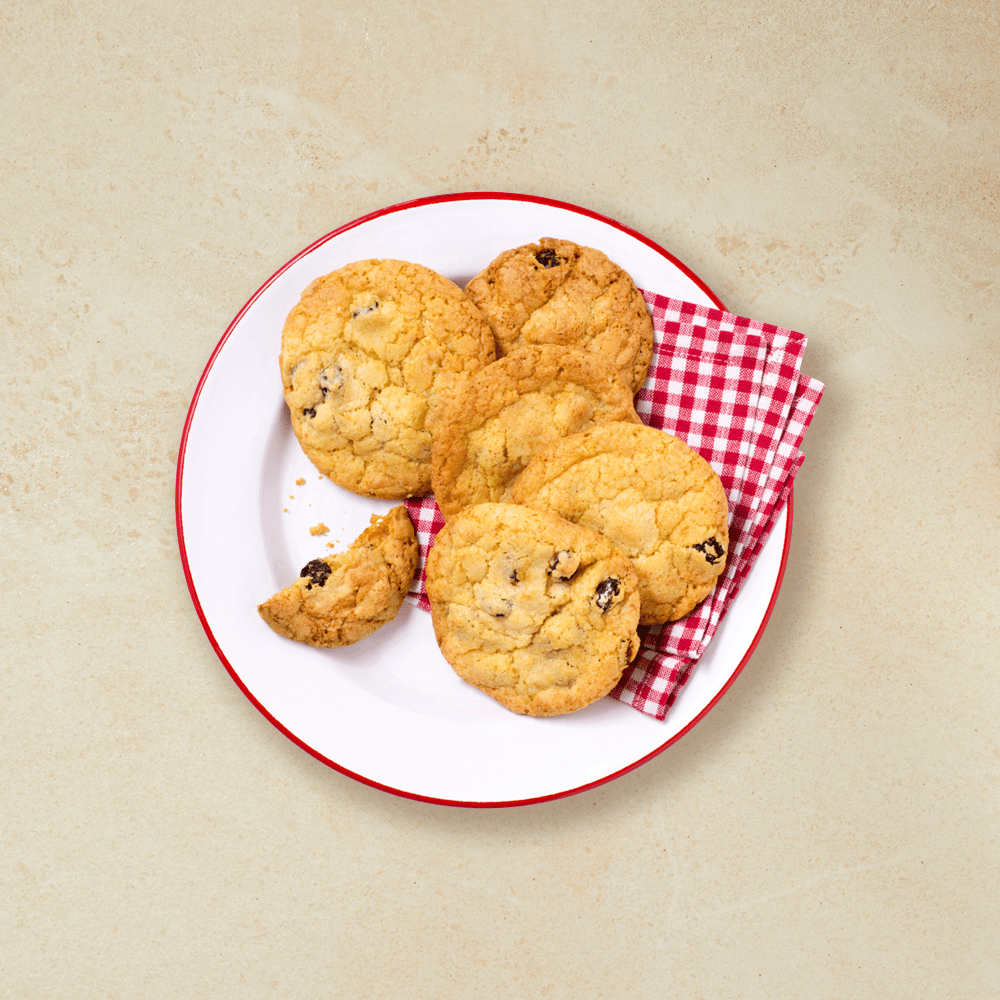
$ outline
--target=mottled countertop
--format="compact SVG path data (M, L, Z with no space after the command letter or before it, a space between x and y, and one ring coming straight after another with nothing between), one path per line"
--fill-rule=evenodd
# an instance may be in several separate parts
M1000 745L998 276L1000 272L999 15L994 3L666 4L284 2L14 2L0 23L0 275L4 350L0 468L2 736L0 740L0 993L12 997L395 997L986 998L1000 995ZM755 655L712 713L646 765L582 795L514 809L459 809L392 796L332 770L284 737L246 699L216 657L190 601L174 532L174 470L188 406L210 353L239 309L270 274L321 235L387 204L471 189L515 191L574 203L618 220L660 244L698 273L733 311L807 334L806 371L828 387L805 443L785 583Z

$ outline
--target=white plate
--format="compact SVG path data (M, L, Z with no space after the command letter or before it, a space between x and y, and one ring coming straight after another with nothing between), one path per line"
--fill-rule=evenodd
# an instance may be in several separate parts
M256 606L295 579L301 566L324 552L327 539L345 547L368 524L371 512L386 512L394 504L357 497L322 478L304 456L291 431L282 394L277 360L283 321L311 280L359 258L390 257L422 263L462 285L503 250L551 235L599 248L630 272L639 287L709 305L722 305L700 280L656 244L617 223L571 205L521 195L477 193L430 198L391 207L347 225L315 242L274 274L239 312L212 354L192 401L179 454L176 497L179 544L191 595L206 632L225 667L256 707L290 739L325 763L365 783L408 797L454 805L487 806L520 804L560 797L608 781L651 758L693 726L714 704L746 663L765 625L781 582L791 525L783 513L736 601L665 721L657 721L609 698L569 716L541 720L514 715L459 679L438 652L428 615L407 602L394 621L355 646L323 651L276 636L258 616ZM311 537L308 527L322 521L332 529L326 537Z

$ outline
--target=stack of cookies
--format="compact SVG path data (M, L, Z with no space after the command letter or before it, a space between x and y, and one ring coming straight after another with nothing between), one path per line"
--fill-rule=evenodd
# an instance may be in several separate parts
M503 253L462 290L431 270L399 261L362 261L313 282L287 320L282 341L282 375L293 428L308 457L336 483L365 496L399 499L433 493L446 522L427 559L426 578L435 634L443 655L460 676L516 713L553 716L577 710L610 692L639 648L637 626L680 619L708 595L725 564L728 541L726 497L716 472L682 441L641 424L632 400L646 377L653 349L653 327L644 301L629 275L599 251L563 240L545 239ZM308 566L293 587L307 594ZM334 623L323 634L344 634Z

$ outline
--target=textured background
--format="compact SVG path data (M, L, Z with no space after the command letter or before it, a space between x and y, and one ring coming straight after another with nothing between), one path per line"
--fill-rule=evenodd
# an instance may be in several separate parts
M992 2L551 2L162 2L6 2L0 21L0 271L3 366L0 449L0 994L12 997L396 997L985 998L1000 995L998 660L1000 446L997 281L1000 271L998 10ZM240 306L275 269L318 236L366 212L416 196L475 189L516 190L578 203L638 229L690 265L733 310L808 334L807 371L829 387L806 443L785 585L757 654L716 709L687 736L645 766L587 795L508 811L450 809L398 799L347 779L297 749L252 708L218 662L193 612L175 546L172 478L187 405L213 347Z

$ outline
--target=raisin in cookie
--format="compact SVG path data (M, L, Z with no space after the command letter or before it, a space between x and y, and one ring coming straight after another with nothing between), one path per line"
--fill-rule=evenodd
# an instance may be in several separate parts
M654 428L625 423L605 424L554 443L533 458L512 488L511 501L551 512L601 533L634 563L640 580L641 623L650 624L676 620L688 613L709 594L725 566L728 544L728 505L722 482L709 464L681 440Z
M458 286L425 266L394 260L368 260L356 262L318 279L307 288L284 324L280 362L285 396L295 434L309 459L336 484L365 496L394 499L425 494L430 490L431 436L442 405L466 376L494 359L493 334L478 309Z
M606 421L639 421L630 391L600 357L582 350L543 345L521 348L475 373L443 412L435 433L432 455L432 484L437 503L446 518L472 503L506 501L512 482L536 452L553 440Z
M459 676L514 712L542 717L576 711L609 693L638 649L639 600L637 578L631 563L598 534L550 514L511 504L481 504L462 511L439 532L427 561L427 589L435 634L444 657Z
M419 558L418 543L405 506L400 505L381 518L373 514L372 523L350 546L346 552L312 560L303 568L296 582L257 607L261 617L277 634L318 647L340 647L359 641L395 617L410 586Z
M546 238L532 244L505 251L467 284L466 290L488 319L495 335L498 355L505 355L521 345L548 344L583 347L607 359L635 393L647 377L654 340L652 321L643 298L629 275L600 251L563 240Z

